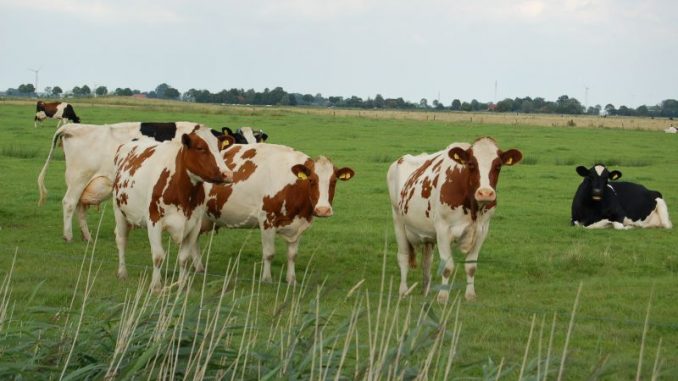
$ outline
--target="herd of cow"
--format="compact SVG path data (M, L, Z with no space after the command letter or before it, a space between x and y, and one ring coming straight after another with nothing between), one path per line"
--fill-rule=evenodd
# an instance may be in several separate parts
M243 127L234 132L227 128L217 131L193 122L159 123L130 122L107 125L80 124L71 107L38 102L36 120L50 114L45 110L69 110L69 116L59 116L73 121L58 128L53 137L48 157L38 177L41 205L45 200L44 176L55 147L61 142L65 154L67 191L63 199L63 238L72 241L72 218L76 211L83 239L91 240L86 218L87 207L99 204L112 196L115 219L115 238L119 256L118 277L126 278L125 251L130 227L147 228L153 259L152 290L162 290L161 267L165 257L161 236L166 230L179 248L180 284L185 281L189 263L199 272L204 270L198 240L200 234L220 227L260 229L263 255L262 281L271 281L271 262L275 252L274 239L277 234L287 242L287 282L295 282L295 263L300 237L311 225L314 217L328 217L333 214L332 205L337 181L348 181L356 175L350 167L338 168L325 156L314 159L290 147L265 143L268 137L263 131ZM453 243L465 255L466 299L475 299L474 279L479 251L488 233L490 220L497 206L496 188L501 168L519 163L524 156L518 149L501 150L494 139L484 136L471 143L453 143L434 154L406 155L391 164L386 175L398 248L397 261L401 272L400 295L404 296L410 293L407 283L408 268L416 265L416 248L422 249L423 289L426 295L430 289L432 250L437 245L442 265L442 286L437 298L441 302L447 301L449 279L455 269L451 251ZM572 205L572 224L591 228L672 227L666 204L660 193L632 183L612 181L621 177L621 172L597 164L590 168L576 167L577 173L584 178L576 192Z

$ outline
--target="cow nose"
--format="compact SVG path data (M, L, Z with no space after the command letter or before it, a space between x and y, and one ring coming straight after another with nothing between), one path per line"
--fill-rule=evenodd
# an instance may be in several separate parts
M493 189L489 188L479 188L476 192L475 197L477 202L490 202L495 201L496 197L495 191Z
M602 193L603 195L602 189L598 188L594 188L593 190L592 188L592 198L595 200L600 200L602 197Z
M327 207L324 206L320 207L316 207L314 210L314 215L317 217L329 217L333 215L333 211L331 207Z

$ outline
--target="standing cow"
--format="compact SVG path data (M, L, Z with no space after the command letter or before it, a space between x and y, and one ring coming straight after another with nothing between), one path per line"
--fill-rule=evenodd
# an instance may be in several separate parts
M589 228L605 228L611 226L617 229L626 229L634 227L658 227L671 228L672 224L669 217L667 206L660 192L649 190L641 185L628 182L610 182L621 178L622 174L619 170L609 171L604 164L597 164L588 169L583 166L577 166L576 171L583 179L576 192L572 204L572 214L571 221L572 225L579 225Z
M288 263L286 280L291 283L295 282L295 261L301 234L311 226L314 217L330 217L333 213L332 205L337 180L348 181L355 175L351 168L336 168L330 160L322 156L314 160L303 153L286 146L267 144L256 144L244 146L234 145L221 152L228 167L233 171L233 184L207 186L207 210L203 230L210 230L215 223L217 227L240 228L260 228L263 253L263 264L262 281L271 281L271 262L275 252L274 241L277 233L287 242L287 257ZM197 245L194 251L194 263L200 262Z
M63 238L68 242L72 240L72 220L74 212L77 211L79 223L83 238L88 241L92 238L86 222L86 209L90 206L96 206L110 197L115 170L113 160L117 147L136 138L151 138L160 142L170 140L179 142L183 134L191 132L199 124L192 122L150 123L146 122L129 122L107 125L67 124L58 129L53 136L52 143L47 159L38 177L40 196L39 205L44 204L47 193L44 183L45 174L53 151L60 140L62 141L66 165L65 173L67 190L63 198ZM216 137L224 134L201 125L201 129L211 132ZM232 138L223 141L233 142Z
M64 120L73 122L74 123L80 123L80 119L76 114L71 104L64 102L54 102L46 103L42 101L38 101L36 105L36 114L34 118L34 127L37 127L37 121L43 122L42 121L47 118L58 119L57 128L59 127Z
M220 155L217 140L208 130L196 126L192 132L181 136L181 142L170 141L161 143L148 139L133 141L120 146L114 160L116 171L113 187L116 243L118 248L119 258L118 277L126 278L125 253L129 229L133 226L147 227L153 261L153 271L151 288L157 292L162 288L161 268L165 255L162 245L162 231L166 229L179 249L178 255L180 267L180 285L185 280L187 263L199 235L202 217L205 211L205 195L203 182L223 183L232 181L232 172L228 170ZM220 140L227 139L223 135Z
M465 266L467 281L465 296L467 300L475 299L474 278L478 255L489 229L489 222L495 211L496 203L496 187L501 167L514 165L522 159L522 153L514 149L502 152L493 138L483 137L472 143L453 143L444 150L431 154L405 155L390 166L387 178L398 249L398 262L401 272L400 295L404 296L408 291L407 281L408 265L416 266L415 251L417 247L422 246L423 292L427 294L430 288L430 273L433 246L437 245L441 261L444 266L442 274L442 287L437 296L438 302L446 302L449 294L447 286L454 269L451 246L454 241L466 257Z

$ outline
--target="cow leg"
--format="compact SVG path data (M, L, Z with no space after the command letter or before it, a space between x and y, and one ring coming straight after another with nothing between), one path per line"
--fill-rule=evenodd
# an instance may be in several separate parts
M423 284L423 294L428 295L430 288L431 278L431 274L432 256L433 244L427 243L423 245L422 255L423 253L422 260Z
M200 225L190 231L186 235L180 243L178 254L179 266L180 270L179 281L179 285L182 289L186 283L187 275L187 270L189 263L189 259L195 259L194 254L194 250L196 250L197 245L197 241L200 231Z
M202 273L206 270L202 262L201 252L200 249L199 241L197 238L192 246L191 253L192 262L194 269L195 273Z
M84 241L91 241L91 235L88 226L86 216L86 210L87 210L86 206L81 203L78 203L76 209L77 209L78 219L79 224L82 236Z
M162 228L157 223L154 227L150 221L147 225L149 242L151 247L153 266L152 278L150 287L155 292L160 292L162 289L162 275L161 270L165 257L165 252L162 246Z
M125 254L129 231L129 226L123 213L116 207L114 207L114 214L116 226L115 229L116 244L118 249L119 264L118 266L117 277L120 279L126 279L128 274L127 273L125 259Z
M287 254L288 263L287 270L287 275L286 279L288 283L293 284L296 282L295 265L295 259L298 252L298 248L300 240L299 238L294 240L288 241Z
M442 287L438 294L437 299L439 303L446 303L449 297L449 289L448 291L449 280L454 271L454 262L452 256L451 239L449 228L445 227L437 231L437 242L440 259L444 266L442 274Z
M73 215L80 202L79 201L86 184L86 181L71 181L67 172L66 176L68 188L62 200L63 208L63 237L66 242L71 242L73 237L72 228L72 223ZM86 225L86 218L83 223ZM71 185L73 184L79 184L77 185Z
M275 235L276 233L274 229L264 229L262 226L261 233L262 244L263 262L263 268L261 278L262 282L272 282L271 269L271 263L275 253Z
M398 247L397 255L397 259L401 275L401 279L399 289L400 298L406 296L409 289L407 283L407 279L408 271L410 266L416 264L414 248L407 238L405 227L398 219L396 215L397 211L393 210L393 216L396 239Z

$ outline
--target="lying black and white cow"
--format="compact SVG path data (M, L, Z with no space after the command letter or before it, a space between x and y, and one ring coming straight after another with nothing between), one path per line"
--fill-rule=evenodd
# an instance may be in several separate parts
M64 102L52 102L46 103L42 101L38 101L36 105L36 113L34 119L34 127L37 127L37 122L49 118L58 119L57 128L65 121L70 121L74 123L80 123L80 119L76 114L71 104Z
M266 142L268 136L262 129L254 130L250 127L243 127L239 128L234 132L228 127L222 127L222 133L227 134L235 139L235 144L250 144L255 142L260 143Z
M572 203L572 217L571 221L573 225L581 225L587 228L605 228L611 226L617 229L627 229L633 227L658 227L671 228L672 224L669 218L667 206L660 192L649 190L641 185L628 182L612 182L608 180L617 180L623 175L617 170L610 171L602 164L597 164L589 169L581 165L576 168L577 173L584 178L577 190Z

